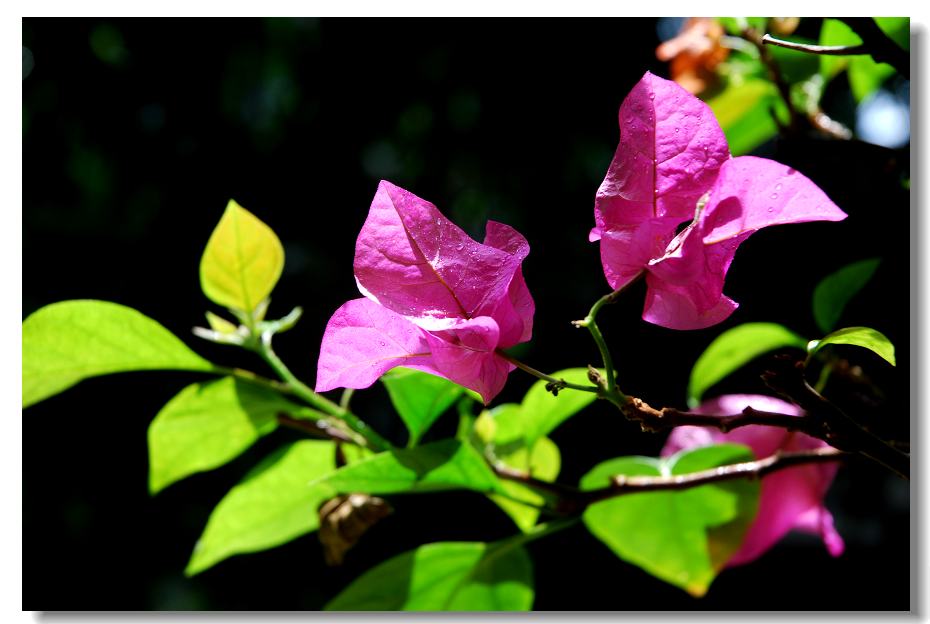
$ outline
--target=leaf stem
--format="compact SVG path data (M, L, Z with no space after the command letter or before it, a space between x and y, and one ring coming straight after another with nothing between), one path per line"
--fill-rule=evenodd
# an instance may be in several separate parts
M575 390L596 393L600 390L594 385L585 385L575 384L546 374L526 364L500 349L496 349L495 353L521 370L537 378L548 382L559 389L567 388Z

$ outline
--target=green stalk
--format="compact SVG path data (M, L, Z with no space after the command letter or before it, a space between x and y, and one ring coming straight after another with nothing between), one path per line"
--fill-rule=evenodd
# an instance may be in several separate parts
M391 444L349 410L315 392L296 377L276 354L271 347L271 334L264 334L256 345L256 351L272 368L287 385L295 395L302 399L311 406L344 422L350 429L364 438L368 447L375 451L384 451L392 448Z

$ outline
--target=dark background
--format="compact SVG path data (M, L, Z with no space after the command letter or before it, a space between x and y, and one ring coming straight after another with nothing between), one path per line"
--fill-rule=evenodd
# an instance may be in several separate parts
M435 204L479 240L488 218L510 223L532 244L523 270L537 304L534 338L520 356L543 371L598 362L590 339L571 326L607 289L595 246L585 241L593 220L593 199L616 145L618 104L646 69L667 77L667 68L655 60L656 20L311 20L23 20L23 41L35 63L23 83L23 314L64 298L98 298L127 304L160 321L207 357L264 371L250 355L196 341L189 331L209 306L199 289L197 267L205 242L231 196L270 225L284 241L287 263L270 310L274 318L301 304L306 314L296 329L278 340L278 352L300 377L313 381L319 341L330 313L357 292L352 275L354 243L379 179L387 178ZM146 427L160 407L195 376L171 373L140 373L91 380L23 412L23 608L32 610L245 609L316 609L369 566L428 540L496 540L514 531L508 519L484 497L466 493L391 497L396 510L351 552L343 568L325 568L315 533L268 552L235 557L190 580L181 572L213 506L257 460L294 435L279 430L221 469L184 480L151 499L147 493ZM819 336L810 311L810 293L824 275L855 259L883 257L877 276L847 310L843 325L869 325L886 333L897 346L897 370L859 349L847 352L885 392L863 416L906 433L908 420L909 305L908 194L900 184L908 169L906 154L861 143L795 139L768 143L756 152L786 162L814 179L851 217L841 224L812 223L762 231L739 249L725 291L742 305L726 323L706 330L680 333L641 322L642 283L602 314L602 328L613 347L623 389L658 405L683 405L688 372L703 348L724 329L748 321L774 321L812 338ZM854 461L841 470L828 499L848 551L833 560L815 537L791 536L753 564L724 572L699 601L617 559L580 526L533 543L537 609L598 610L743 609L909 609L910 564L908 483ZM553 433L563 452L562 480L572 483L599 461L625 453L656 454L665 436L642 434L608 406L597 404ZM354 406L388 436L403 441L402 425L390 413L382 387L356 394ZM717 391L763 392L760 361L726 382ZM842 77L827 92L828 111L848 122L854 106ZM516 371L496 403L518 400L534 380ZM452 434L455 419L450 414L437 424L435 435Z

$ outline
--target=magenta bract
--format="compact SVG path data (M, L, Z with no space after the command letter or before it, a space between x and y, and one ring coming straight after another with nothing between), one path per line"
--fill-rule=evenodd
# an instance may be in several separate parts
M838 221L847 217L813 182L794 170L771 160L753 157L730 158L726 140L709 107L676 84L647 72L626 98L620 109L620 143L595 200L595 225L588 239L600 242L602 265L609 285L617 290L646 271L648 287L643 319L672 329L700 329L724 321L739 305L721 293L725 277L738 245L758 229L772 225L820 220ZM677 228L690 220L691 224L676 237Z
M733 566L753 561L769 549L789 531L793 529L820 535L830 555L839 556L844 550L843 540L834 528L832 516L822 502L838 468L836 464L810 464L783 469L762 478L759 508L756 518L747 533L741 547L727 564ZM736 429L726 434L714 429L691 426L676 427L671 433L661 453L664 457L684 449L724 442L743 444L749 447L757 458L768 457L779 451L797 451L814 449L827 446L825 442L800 433L787 431L783 428L753 425ZM738 414L749 405L760 410L800 416L802 412L798 407L775 398L757 395L726 395L705 402L693 412L726 415Z
M360 388L368 387L390 368L404 366L439 375L478 392L487 403L500 392L513 366L494 351L527 341L531 338L534 303L523 278L521 265L530 248L525 238L510 226L488 221L484 244L476 242L443 215L432 204L388 182L381 181L357 241L354 267L357 284L365 298L348 301L331 317L324 334L318 365L316 391L326 391L337 387Z

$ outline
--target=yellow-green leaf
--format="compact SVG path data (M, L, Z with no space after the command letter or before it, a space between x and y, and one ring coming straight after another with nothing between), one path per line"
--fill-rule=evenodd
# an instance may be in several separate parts
M885 335L874 329L866 327L851 327L838 330L829 334L819 341L815 340L808 345L808 351L812 354L827 345L833 344L850 345L857 346L871 350L894 366L896 365L894 345Z
M72 300L51 304L38 310L24 320L22 327L22 407L27 407L65 390L86 378L113 373L144 370L178 370L211 371L215 367L195 353L159 323L131 308L111 302L91 300Z
M264 223L231 199L220 221L209 239L201 261L200 270L201 287L206 296L217 304L252 314L270 294L280 277L284 263L284 250L276 234Z

